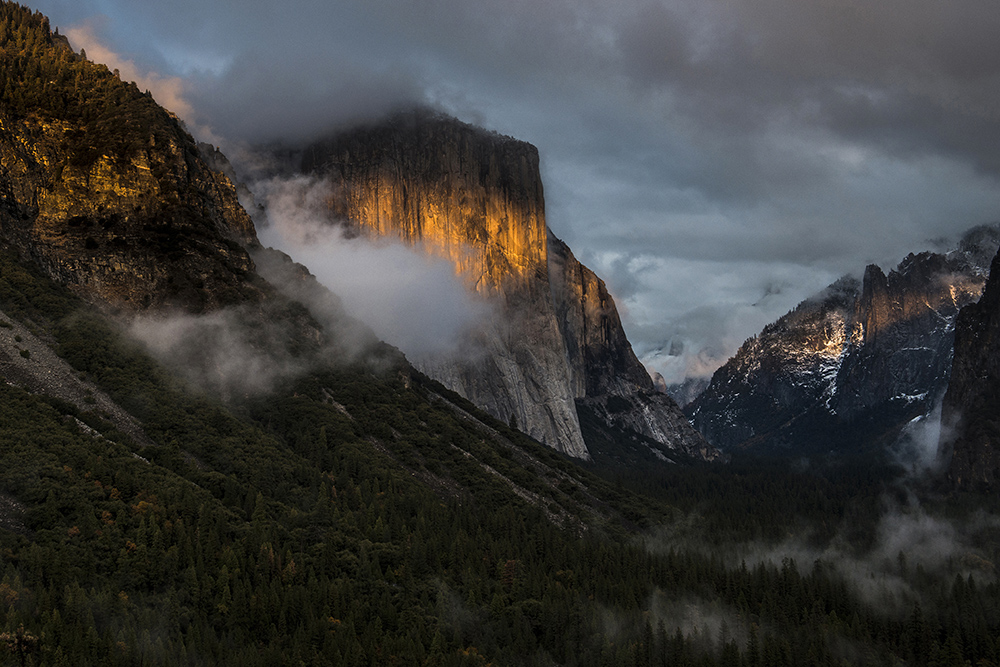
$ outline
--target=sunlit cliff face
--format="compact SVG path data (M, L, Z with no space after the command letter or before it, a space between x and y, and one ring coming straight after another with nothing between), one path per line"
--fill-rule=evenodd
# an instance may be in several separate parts
M470 287L483 294L489 294L525 284L546 264L546 240L544 215L540 207L512 201L495 192L471 192L464 188L452 188L449 182L424 183L418 188L391 177L382 181L378 189L354 188L341 199L331 203L335 215L378 237L396 237L410 244L419 244L433 255L447 259L453 263L457 274L467 280Z
M331 187L331 216L374 236L395 237L451 261L470 286L480 293L508 292L546 275L547 257L543 193L535 147L456 123L421 118L414 127L387 126L361 131L307 149L303 163L304 171L321 173Z
M905 290L892 286L896 276L887 278L879 271L871 271L867 290L854 318L848 317L846 311L834 310L824 314L822 320L815 322L796 322L800 346L793 351L794 355L806 357L812 356L832 358L841 356L848 345L857 347L873 340L882 332L899 325L911 324L923 318L938 318L947 327L947 313L957 312L961 307L978 299L983 289L984 279L979 275L962 275L951 273L942 273L927 281L922 290L911 288Z
M883 331L925 318L941 318L944 325L945 313L954 313L964 306L979 299L985 283L985 276L974 273L964 275L945 270L929 275L917 286L908 283L904 285L901 273L893 271L887 276L876 267L869 267L866 276L866 289L858 305L860 309L854 334L855 342L871 342Z
M9 244L33 255L54 279L65 282L84 296L130 310L166 305L198 310L257 296L257 291L242 278L253 266L242 246L257 243L251 219L239 205L234 187L225 176L212 171L200 160L195 147L178 126L164 120L160 134L153 133L126 155L99 152L89 160L81 160L67 148L67 136L82 135L86 129L78 124L32 118L0 121L0 157L5 174L0 176L0 187L9 193L0 216L0 230Z

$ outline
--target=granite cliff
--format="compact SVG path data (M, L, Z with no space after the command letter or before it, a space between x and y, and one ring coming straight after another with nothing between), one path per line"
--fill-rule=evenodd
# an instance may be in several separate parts
M955 250L944 254L928 252L909 256L887 275L877 266L867 266L862 282L846 276L775 322L751 339L714 375L708 388L686 408L695 425L711 443L722 448L751 447L774 451L809 452L855 450L893 441L910 420L929 413L946 388L950 372L956 317L960 309L978 299L985 283L989 259L1000 244L1000 229L994 226L971 229Z
M416 360L423 369L505 421L572 456L589 457L576 409L583 401L606 421L651 438L655 447L711 456L711 450L691 429L670 400L658 395L629 348L607 289L557 241L559 259L551 266L537 151L533 146L431 114L401 114L393 122L350 132L310 147L302 153L301 170L328 178L336 194L330 201L331 220L348 221L356 233L397 236L450 260L474 292L501 305L499 314L473 335L477 354L463 361ZM73 51L66 39L51 32L44 16L6 4L17 15L1 38L0 58L5 68L0 123L0 241L84 298L125 313L176 311L199 313L247 303L262 323L273 312L292 313L255 269L253 255L273 268L276 264L260 246L253 226L220 153L196 144L178 120L135 86ZM302 314L299 333L312 340L318 335L317 323Z
M499 306L498 315L471 335L479 352L459 359L413 359L418 367L502 420L515 423L528 434L572 456L590 458L577 411L582 407L595 413L602 424L642 435L648 446L663 453L712 458L717 454L689 425L672 400L658 392L627 341L613 301L603 282L577 261L567 247L547 230L537 150L531 145L428 112L402 113L383 123L348 131L305 148L297 171L325 178L334 194L329 203L329 223L345 225L354 233L396 237L451 261L470 289Z
M955 487L994 490L1000 482L1000 253L992 261L989 280L979 301L963 308L956 320L954 354L950 380L942 409L942 420L945 427L942 432L941 455L948 463L947 476Z
M322 173L337 194L330 202L332 216L359 226L365 232L424 244L429 251L453 261L458 271L477 291L506 293L532 291L546 270L546 234L543 194L536 149L529 144L464 125L428 112L395 115L390 122L351 131L309 146L302 155L301 168L304 173Z

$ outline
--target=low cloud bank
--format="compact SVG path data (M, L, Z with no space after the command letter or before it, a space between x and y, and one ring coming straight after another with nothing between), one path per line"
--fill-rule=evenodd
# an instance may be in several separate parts
M382 238L374 239L351 233L350 228L331 217L329 202L334 194L325 180L298 175L290 178L273 178L256 184L251 188L267 212L267 222L259 231L261 242L287 253L296 261L306 266L324 286L340 297L347 313L368 325L379 338L397 347L412 358L438 358L458 351L466 332L489 316L490 308L468 290L448 261L432 257L419 248Z
M266 394L284 382L321 366L365 359L377 364L385 355L380 340L397 348L415 362L442 362L479 353L472 333L492 320L493 309L464 284L451 263L397 241L366 237L332 217L330 204L333 194L327 181L313 177L269 177L251 185L255 204L248 209L256 215L260 241L266 247L253 253L258 273L289 300L227 308L207 314L159 313L136 317L130 330L156 358L194 386L227 399Z
M245 307L234 307L205 314L163 313L140 316L132 322L129 332L144 343L152 355L191 384L226 399L258 395L271 391L277 383L305 372L316 358L300 348L301 331L289 319L260 317Z

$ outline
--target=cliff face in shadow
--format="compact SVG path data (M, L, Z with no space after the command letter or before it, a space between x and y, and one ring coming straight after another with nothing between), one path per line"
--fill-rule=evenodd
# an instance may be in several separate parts
M299 170L326 178L334 194L329 205L330 223L344 225L354 233L396 237L451 261L472 290L498 306L498 315L469 336L474 352L460 358L413 360L417 366L501 419L517 424L524 432L574 457L589 458L576 407L583 402L608 425L641 433L664 450L711 458L714 451L692 430L671 399L657 393L626 339L613 300L602 282L547 231L537 150L533 146L437 115L419 112L398 115L380 125L355 129L306 148Z
M567 245L550 234L548 246L549 256L549 273L554 305L564 341L572 379L574 396L578 398L643 391L653 392L653 382L645 369L635 356L625 335L615 304L604 283L596 274L577 260Z
M954 357L950 380L943 407L942 456L950 458L948 477L956 487L995 490L1000 482L1000 254L993 260L989 280L979 301L962 309L956 321Z
M653 454L663 454L657 443L699 459L714 460L719 455L690 425L672 398L658 391L647 371L635 355L622 327L615 303L603 280L576 259L569 247L550 233L548 239L548 263L552 297L568 364L572 391L578 406L596 416L597 420L620 430L641 435Z
M195 311L258 297L258 289L247 279L253 268L244 246L256 244L254 228L228 179L205 165L194 142L176 119L133 85L123 82L114 74L74 53L66 41L49 33L47 21L40 17L27 17L0 47L4 76L0 104L0 239L43 268L50 276L88 297L125 310L169 305ZM30 58L16 50L16 44L33 44Z

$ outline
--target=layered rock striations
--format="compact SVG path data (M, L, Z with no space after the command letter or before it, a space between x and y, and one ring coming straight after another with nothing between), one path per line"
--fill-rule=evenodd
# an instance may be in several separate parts
M34 261L52 277L89 297L126 309L174 305L195 311L258 297L258 289L249 278L253 267L244 246L257 244L252 222L240 205L230 179L207 167L195 144L176 119L133 85L122 82L116 75L72 52L63 38L53 38L43 17L28 14L4 32L6 41L0 51L5 71L0 123L0 239ZM33 43L31 58L16 50L17 44Z
M927 252L909 256L887 275L877 266L868 266L861 282L845 277L748 340L731 360L716 372L709 387L685 409L694 423L710 442L722 448L753 447L774 450L815 451L858 449L893 440L910 420L929 413L947 385L951 364L955 320L960 308L977 300L985 284L988 258L1000 244L1000 231L996 226L971 229L956 250L945 254Z
M654 446L710 459L715 453L691 427L671 399L658 393L627 341L613 301L604 284L547 231L537 150L533 146L431 113L403 113L378 126L355 129L306 148L300 170L326 179L334 193L329 207L330 222L364 234L396 237L450 260L471 288L499 307L497 316L470 335L473 352L460 357L414 360L421 369L501 419L511 421L528 434L574 457L589 458L578 414L580 403L599 414L604 422L645 435Z
M546 270L546 229L538 153L534 146L424 112L396 115L389 123L358 129L309 146L303 155L301 168L307 173L322 173L336 193L330 204L334 216L376 236L395 236L411 244L422 243L432 253L450 260L478 292L508 292L533 290Z
M941 455L948 463L947 476L956 487L995 490L1000 482L1000 253L993 260L989 280L979 301L963 308L957 319L955 330L954 355L950 379L942 410L942 429Z

